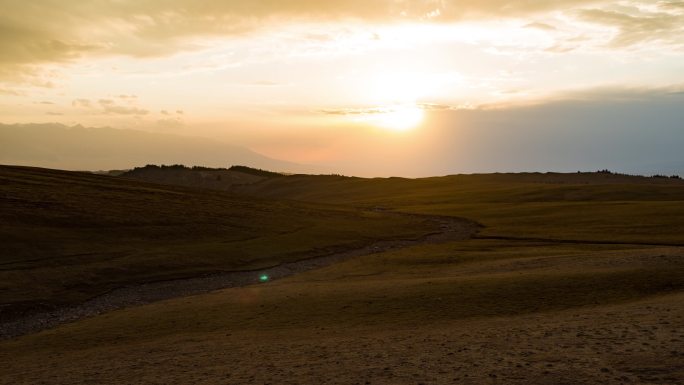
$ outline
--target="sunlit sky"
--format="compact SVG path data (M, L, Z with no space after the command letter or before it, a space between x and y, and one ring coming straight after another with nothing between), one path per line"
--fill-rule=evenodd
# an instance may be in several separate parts
M496 150L483 145L469 158L449 158L439 154L453 151L468 152L468 143L488 143L484 136L501 122L518 119L514 126L544 119L546 141L567 136L572 127L554 125L548 111L575 105L577 122L598 130L622 126L621 115L611 114L615 104L634 103L636 109L674 105L661 111L668 142L682 143L684 127L678 125L684 80L684 1L498 0L346 0L241 1L231 0L110 0L0 0L0 124L57 122L68 125L104 126L210 138L246 147L273 158L339 168L340 172L373 175L399 174L405 167L400 161L436 156L406 172L411 175L430 175L438 173L555 168L561 170L594 166L568 160L556 164L551 153L517 164L513 155L496 161ZM527 125L516 137L524 151L531 149ZM642 129L656 135L661 122L653 117ZM620 156L597 161L595 165L620 167ZM684 161L674 153L653 162ZM484 123L473 115L497 116ZM597 119L595 109L605 108L605 116ZM474 159L495 159L486 165Z

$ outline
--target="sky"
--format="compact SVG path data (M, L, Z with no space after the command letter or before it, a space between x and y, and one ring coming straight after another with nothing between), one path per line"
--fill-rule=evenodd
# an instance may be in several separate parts
M0 123L53 123L136 130L206 138L245 147L267 156L291 162L321 166L339 173L367 176L421 176L467 172L520 171L568 171L610 168L627 172L684 172L684 114L684 1L502 0L260 0L89 0L0 0Z

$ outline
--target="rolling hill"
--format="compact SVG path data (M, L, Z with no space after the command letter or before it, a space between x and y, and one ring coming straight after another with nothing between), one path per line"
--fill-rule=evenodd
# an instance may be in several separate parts
M683 382L684 274L684 185L677 179L644 178L607 174L510 174L466 175L419 179L369 179L326 176L256 174L256 169L194 170L161 167L147 169L169 184L196 172L207 177L225 172L248 183L230 184L231 194L203 183L200 190L128 179L22 168L2 168L3 208L3 238L19 237L3 280L11 295L44 293L71 295L110 276L121 277L195 274L219 266L237 269L296 257L283 247L303 255L312 247L344 245L373 237L409 235L428 229L408 216L391 215L397 212L439 214L443 219L463 214L488 226L472 239L442 239L438 242L417 242L398 249L375 249L326 267L267 282L123 309L0 343L0 361L10 362L0 383L233 383L510 384L629 383L678 384ZM129 258L51 253L58 258L35 260L28 253L46 249L44 244L61 244L73 249L112 250ZM97 262L111 265L107 271L93 269ZM12 262L14 254L25 255L24 261ZM253 243L244 237L263 235Z
M329 205L236 196L221 192L154 184L95 174L13 166L0 166L0 238L3 246L0 252L0 304L0 319L8 319L17 314L78 303L116 288L147 282L200 276L229 271L256 269L327 254L337 250L358 248L380 239L398 239L415 237L433 231L434 225L416 218L389 216L385 214Z
M363 178L334 175L316 175L254 176L237 178L238 173L217 170L211 171L183 170L182 177L170 168L153 169L130 175L135 178L169 184L192 185L229 191L240 196L346 205L360 208L392 210L431 215L450 215L472 219L485 226L479 236L528 238L575 241L633 242L659 244L683 244L680 235L684 232L684 180L678 178L633 176L608 172L578 173L560 173L476 174L412 179L406 178ZM215 180L222 173L230 173L233 177Z

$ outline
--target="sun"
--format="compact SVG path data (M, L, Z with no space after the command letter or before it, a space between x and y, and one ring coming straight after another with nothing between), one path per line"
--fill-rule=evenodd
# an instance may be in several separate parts
M424 116L424 112L422 109L415 106L396 106L373 113L368 117L368 121L375 126L396 132L403 132L408 131L418 126L423 120Z

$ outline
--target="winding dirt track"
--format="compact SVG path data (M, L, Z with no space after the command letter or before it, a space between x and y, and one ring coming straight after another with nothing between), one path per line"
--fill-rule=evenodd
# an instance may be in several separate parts
M201 277L145 283L133 286L121 287L77 305L29 315L13 320L0 323L0 341L53 328L62 324L120 309L168 299L205 293L220 289L258 284L260 276L267 275L272 280L327 266L350 258L422 244L435 243L467 239L477 233L481 226L475 222L464 218L397 213L392 214L399 216L411 216L438 224L440 231L412 240L389 240L379 241L364 247L286 263L264 269L230 272Z

